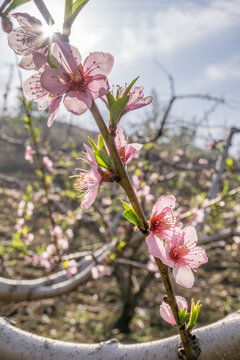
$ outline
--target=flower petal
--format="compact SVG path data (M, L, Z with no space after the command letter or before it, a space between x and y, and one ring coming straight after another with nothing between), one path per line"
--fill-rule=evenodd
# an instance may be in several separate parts
M33 55L32 53L28 55L24 55L21 60L19 64L20 67L26 70L34 70L36 68L34 63L33 60Z
M68 90L69 86L67 78L64 75L61 71L62 70L55 69L48 67L47 69L43 71L40 79L42 87L52 94L54 96L58 96L62 94Z
M18 22L21 27L29 27L31 28L32 26L39 25L41 26L42 25L41 21L34 17L29 15L28 13L21 13L17 12L11 15L18 21Z
M52 124L54 120L58 114L60 109L60 103L62 99L62 96L59 96L59 97L52 98L54 99L50 102L49 107L49 114L48 122L47 124L49 128Z
M89 95L83 92L79 92L71 91L65 95L64 102L64 104L67 110L77 115L83 114L85 112L90 108L92 104L92 100Z
M153 256L157 258L158 258L166 263L167 259L166 258L166 251L163 240L161 240L153 235L151 232L150 235L147 236L146 240L148 247L149 253ZM166 264L170 266L173 264L171 263L172 264Z
M174 196L172 195L163 195L165 196L161 196L155 205L154 205L152 213L160 213L162 212L164 208L168 207L172 209L176 206L175 205L176 200Z
M196 247L192 249L191 249L189 253L184 257L185 260L191 268L198 268L200 265L208 262L208 258L204 249L200 247Z
M52 54L56 59L57 61L61 66L68 73L74 73L79 70L79 66L82 60L81 54L79 53L78 49L68 43L63 41L57 40L53 47Z
M93 52L86 58L83 64L83 69L87 76L101 75L105 75L105 76L109 74L113 66L114 61L114 57L110 54L109 53L97 52Z
M182 266L174 266L173 269L173 275L175 279L176 282L180 285L187 288L191 288L193 286L194 280L194 275L190 267L188 266L184 266L184 265Z
M39 102L43 100L48 97L49 94L48 91L43 88L40 81L41 75L40 73L36 73L34 74L26 80L25 80L23 84L23 88L24 94L32 100Z
M107 78L104 76L95 76L89 83L87 86L87 87L90 91L92 95L93 99L95 99L102 96L107 94L109 90L109 86Z
M186 246L190 249L195 247L198 240L197 232L193 226L188 226L183 229L184 237L184 242Z

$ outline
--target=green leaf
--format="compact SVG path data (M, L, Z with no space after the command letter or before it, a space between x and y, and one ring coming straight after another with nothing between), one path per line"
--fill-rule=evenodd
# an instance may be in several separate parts
M29 0L13 0L4 12L4 15L6 15L12 10L25 3L31 1Z
M98 138L98 147L99 149L104 148L105 148L104 140L102 135L99 135Z
M115 101L114 97L110 91L106 96L107 96L109 110L111 108Z
M75 20L79 13L85 5L86 5L89 0L77 0L73 3L72 8L72 12L71 23L72 25Z
M184 308L180 311L179 312L179 319L182 324L184 324L188 319L190 315L190 314L186 312L186 308Z
M111 122L112 124L116 124L118 123L122 113L124 109L128 102L129 98L129 96L124 96L115 101L113 105L111 106L110 110Z
M126 210L132 210L132 207L125 202L124 201L120 201L122 202L122 204Z
M47 55L47 61L49 65L53 68L57 69L58 68L54 62L53 62L51 53L50 48Z
M138 79L139 77L139 76L135 78L127 87L124 92L123 96L129 95L128 94L132 87Z
M99 166L106 168L108 171L108 166L99 155L97 152L94 152L94 155Z
M123 212L123 216L135 225L138 226L140 225L140 221L137 215L134 211L135 210L129 209L131 210L126 210Z
M97 145L95 144L93 140L92 140L89 136L88 139L91 145L96 152L99 152Z
M191 304L190 321L189 319L188 327L187 327L189 331L191 331L193 327L194 327L198 317L200 310L202 306L199 300L195 305L194 299L192 299Z

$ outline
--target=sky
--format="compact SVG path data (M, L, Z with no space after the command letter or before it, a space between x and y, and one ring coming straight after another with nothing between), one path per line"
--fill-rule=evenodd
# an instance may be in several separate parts
M84 58L91 51L101 51L108 52L114 55L115 61L113 69L109 77L110 84L118 84L123 85L140 75L137 85L145 85L145 95L149 95L154 88L161 104L165 104L169 97L170 92L168 79L161 69L159 63L173 76L177 94L199 93L222 97L226 100L226 105L217 107L216 111L209 115L210 131L214 138L217 126L238 126L240 118L240 2L236 0L97 0L91 0L84 8L74 24L69 42L78 48ZM201 117L213 105L209 102L197 100L179 100L174 107L172 114L187 121ZM7 82L9 64L16 62L12 51L7 44L7 36L1 31L0 40L1 55L0 62L0 90L2 94ZM61 29L63 14L64 0L48 0L46 3L56 22L57 27ZM81 126L94 129L95 124L88 113L83 116L73 120ZM42 20L32 1L18 8L22 12L28 12ZM147 110L139 110L128 116L129 122L142 120ZM70 119L62 107L61 115L66 119ZM29 77L29 71L23 71L23 78ZM16 73L13 81L18 84Z

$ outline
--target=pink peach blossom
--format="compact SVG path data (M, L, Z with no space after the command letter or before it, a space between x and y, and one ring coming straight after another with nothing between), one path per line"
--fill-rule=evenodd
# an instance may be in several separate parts
M93 279L97 279L104 276L111 276L112 272L112 268L108 266L101 265L97 265L91 269L91 271Z
M138 109L151 103L152 101L152 96L149 96L144 98L144 92L143 94L144 87L142 86L138 86L140 87L133 86L135 87L132 87L128 94L129 95L129 99L127 104L124 109L121 115L121 117L128 112L134 110ZM122 98L126 89L127 86L123 87L117 86L117 96L118 98ZM101 98L105 103L108 106L107 96L102 96ZM113 89L111 92L114 97Z
M152 211L152 215L149 224L149 229L150 233L146 239L146 240L150 254L154 256L154 257L158 257L159 253L159 246L165 244L165 241L169 241L174 231L176 219L173 213L173 209L175 206L175 197L171 195L167 196L161 196L157 202L154 206Z
M174 316L170 307L164 300L160 306L160 314L161 316L164 320L172 325L176 325L176 323L174 317ZM176 296L176 300L179 311L180 311L185 308L187 312L188 306L187 302L184 297L178 296Z
M123 131L118 125L117 127L115 141L115 143L121 158L124 164L126 164L131 161L134 157L137 151L139 151L142 147L144 145L137 143L128 144L128 140L125 137L123 133Z
M18 21L20 26L14 29L10 32L8 36L8 40L9 46L13 49L15 53L19 55L23 55L19 65L23 68L28 70L37 69L33 59L34 55L38 53L43 54L47 54L47 45L46 47L48 41L42 30L42 22L26 13L15 13L11 15Z
M29 145L26 146L25 155L25 160L31 162L29 163L33 163L33 156L34 152L31 146Z
M53 172L53 162L47 157L49 156L44 156L42 160L43 162L44 167L50 172Z
M68 274L66 274L68 278L69 278L76 274L78 270L78 263L74 260L69 260L68 262L67 273Z
M81 193L80 197L82 198L81 206L86 209L90 207L94 201L96 197L103 178L101 171L94 156L93 152L85 143L84 145L86 152L85 157L81 159L86 162L91 166L91 170L78 169L81 171L75 183L75 189Z
M152 245L153 250L155 251L149 252L154 256L160 259L166 265L173 268L173 275L175 280L178 284L187 288L192 288L194 281L194 275L191 269L196 269L202 264L206 263L208 260L204 249L196 246L198 240L197 235L195 228L191 226L187 226L182 230L176 227L172 235L171 240L166 243L165 244L161 241L156 242L154 246Z
M24 82L23 87L25 94L35 101L39 101L48 100L46 106L49 106L50 113L49 114L48 126L51 126L59 110L59 105L64 95L64 104L67 110L77 115L82 114L90 108L93 100L108 93L109 87L106 75L110 74L114 60L113 56L107 53L99 52L94 52L89 55L81 65L82 58L78 50L74 47L63 41L58 40L54 45L52 51L52 59L57 67L57 69L51 67L47 64L41 68L39 73L35 74ZM34 61L37 61L40 55L36 55Z

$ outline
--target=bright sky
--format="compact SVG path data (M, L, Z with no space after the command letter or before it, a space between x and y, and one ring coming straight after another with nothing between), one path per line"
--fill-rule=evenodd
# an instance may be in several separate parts
M210 118L213 124L239 125L240 110L240 2L236 0L107 0L90 0L79 16L74 25L70 42L78 48L84 57L88 55L90 51L98 50L112 53L115 58L114 68L109 78L110 84L124 84L139 75L138 85L145 85L145 95L149 95L152 89L156 90L162 103L168 99L169 91L169 85L166 77L157 65L155 59L159 62L174 76L177 93L208 93L215 96L224 97L228 103L227 107L220 106L216 112ZM204 111L211 107L211 103L190 100L178 102L174 109L174 114L190 119L194 116L199 118ZM15 61L12 52L8 47L6 35L1 32L0 43L1 48L0 89L2 93L8 75L7 64ZM46 3L60 29L63 17L64 0L48 0ZM42 20L33 3L29 3L18 8L22 12L28 12ZM93 123L88 114L76 120L83 126L92 127ZM139 110L132 116L143 117L144 111ZM30 72L25 71L24 78L28 76Z

